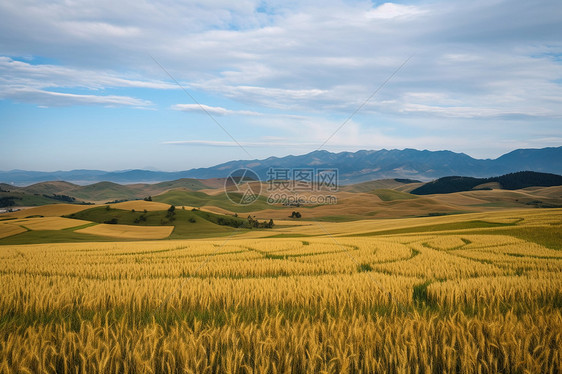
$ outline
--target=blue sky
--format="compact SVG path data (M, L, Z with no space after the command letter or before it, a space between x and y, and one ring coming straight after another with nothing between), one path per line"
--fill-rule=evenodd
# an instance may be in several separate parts
M109 170L144 168L172 171L209 166L230 160L308 153L321 147L330 151L392 148L448 149L480 158L494 158L515 148L537 148L562 145L562 3L558 0L530 1L403 1L395 2L349 1L132 1L32 1L0 1L0 170L22 169L51 171L83 168ZM407 62L370 101L364 101L409 58ZM323 143L363 104L360 110L322 147ZM187 95L174 80L188 91Z

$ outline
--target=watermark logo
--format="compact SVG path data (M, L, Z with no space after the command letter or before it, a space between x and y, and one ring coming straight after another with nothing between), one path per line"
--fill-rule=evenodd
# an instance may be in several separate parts
M337 205L337 197L331 194L339 190L338 169L328 168L271 168L267 171L266 190L265 197L268 204L273 205L293 206L314 205ZM238 205L249 205L256 201L262 192L262 182L257 173L250 169L243 168L232 171L225 181L225 192L230 201Z
M337 204L337 197L327 193L338 191L338 169L330 168L270 168L267 173L267 189L268 195L267 200L268 204L281 204L285 206L318 205L332 205Z
M232 171L226 179L224 188L226 195L232 203L239 205L249 205L256 201L260 195L262 186L259 176L252 169L243 168Z

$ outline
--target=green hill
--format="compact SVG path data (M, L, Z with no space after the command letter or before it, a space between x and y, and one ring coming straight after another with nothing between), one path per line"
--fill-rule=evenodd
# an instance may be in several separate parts
M129 225L150 226L173 225L174 229L170 237L171 239L188 238L198 238L230 233L234 230L247 228L247 220L242 218L205 212L198 210L189 210L175 209L172 214L168 211L148 211L150 212L134 211L108 208L108 206L96 207L71 214L64 217L85 220L98 223L120 224Z
M173 189L185 189L193 191L209 188L207 185L196 179L183 178L178 180L162 182L153 184L140 184L124 185L111 182L101 182L83 186L76 185L68 182L58 181L41 182L25 187L18 187L5 184L0 184L0 192L17 192L29 195L65 195L73 197L79 200L92 201L104 201L126 200L141 199L145 197L161 194ZM35 199L35 203L26 205L37 205L54 203L51 201L42 201Z
M129 187L111 182L101 182L90 185L82 186L68 193L75 197L86 200L93 201L125 200L135 199L139 197L136 192Z
M562 176L554 174L533 172L531 171L521 171L523 172L512 173L496 177L485 178L481 178L454 176L441 178L425 184L411 191L412 194L420 195L433 194L443 194L466 191L469 191L483 184L497 182L503 189L512 190L538 186L542 187L546 187L562 185Z
M152 197L153 201L182 206L184 205L197 207L208 206L214 206L234 212L247 212L273 208L273 205L268 205L265 197L259 196L258 200L248 206L246 206L235 204L231 201L229 199L224 192L217 195L210 195L200 191L190 191L182 189L175 189L157 196Z
M43 182L34 184L26 187L22 187L19 191L31 194L45 194L49 195L58 194L56 195L64 194L68 194L68 192L81 187L79 186L68 182L62 181L52 181L48 182Z
M16 206L27 206L25 207L34 206L39 206L43 205L63 203L78 204L83 202L78 201L67 195L54 195L32 194L17 191L9 192L0 192L0 208Z

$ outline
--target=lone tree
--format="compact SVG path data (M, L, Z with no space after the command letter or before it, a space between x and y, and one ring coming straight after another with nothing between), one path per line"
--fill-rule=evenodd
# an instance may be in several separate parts
M299 212L295 211L293 211L290 217L291 218L301 218L301 214Z

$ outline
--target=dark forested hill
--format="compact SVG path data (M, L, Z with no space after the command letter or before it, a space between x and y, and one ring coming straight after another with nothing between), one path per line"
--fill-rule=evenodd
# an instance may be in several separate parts
M425 184L411 191L411 193L419 195L436 194L451 193L471 190L478 186L496 182L504 189L511 190L519 189L534 186L548 187L562 185L562 176L548 173L542 173L527 171L512 173L496 177L484 178L453 176L441 178Z

